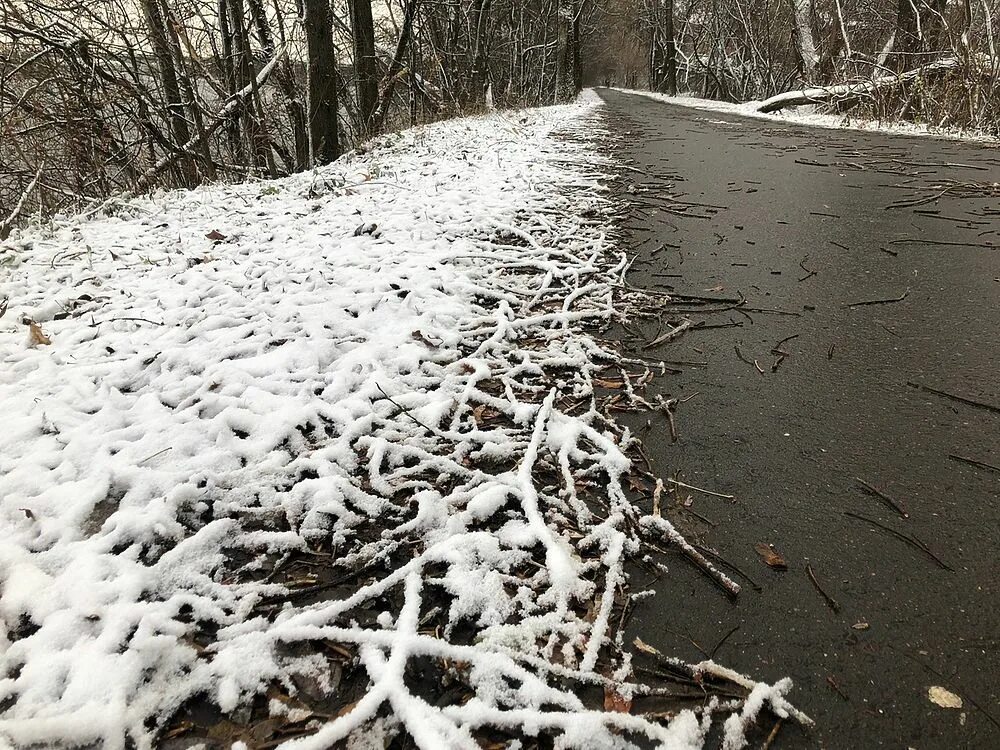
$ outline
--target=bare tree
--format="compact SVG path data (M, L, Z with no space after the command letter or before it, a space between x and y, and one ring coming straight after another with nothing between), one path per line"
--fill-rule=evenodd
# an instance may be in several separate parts
M367 134L372 126L378 102L378 78L374 28L371 4L371 0L349 0L349 6L353 36L354 64L356 83L358 117L361 132Z
M308 104L307 110L310 142L310 162L314 165L324 164L334 161L339 154L338 92L336 61L333 40L329 0L302 0L304 25L306 32L307 54Z

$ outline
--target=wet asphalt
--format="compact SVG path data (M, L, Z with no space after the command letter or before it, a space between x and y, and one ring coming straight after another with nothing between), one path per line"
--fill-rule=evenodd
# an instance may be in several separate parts
M671 343L648 349L643 344L683 314L649 305L661 319L635 325L623 340L627 352L688 363L652 385L664 397L691 398L676 408L677 441L672 443L665 419L633 414L624 420L642 435L655 473L736 497L733 501L692 491L688 508L677 510L690 534L743 572L743 592L735 602L711 588L694 568L677 559L630 621L633 634L664 651L696 662L712 653L717 661L769 681L788 675L795 681L792 700L818 722L811 733L786 724L775 737L772 748L1000 748L1000 472L950 457L957 456L1000 467L1000 197L969 185L1000 182L1000 149L951 141L818 129L685 108L601 89L622 169L621 186L629 208L620 225L623 245L637 256L628 280L634 286L708 297L747 299L743 307L690 316L714 327L693 330ZM944 709L927 699L930 686L942 686L962 697L962 709ZM754 545L771 543L787 564L785 572L769 568ZM859 479L879 489L909 516L862 488ZM837 607L836 612L810 579L808 569ZM921 205L888 207L941 194ZM933 393L925 387L967 399L976 405Z

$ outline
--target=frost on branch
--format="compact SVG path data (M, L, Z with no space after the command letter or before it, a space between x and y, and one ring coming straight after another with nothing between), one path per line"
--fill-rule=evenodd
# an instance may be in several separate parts
M227 736L253 744L263 734L298 748L327 748L365 733L408 734L421 748L478 747L478 740L548 736L560 746L620 746L649 741L671 748L698 747L716 722L733 748L764 706L786 717L785 683L767 687L709 664L692 666L658 656L696 695L636 683L620 629L629 588L624 564L647 540L691 548L664 518L645 519L624 491L633 439L616 426L594 381L632 367L594 336L598 328L629 309L620 284L627 263L604 234L611 203L602 186L604 164L587 143L604 132L597 104L583 103L525 114L520 122L501 115L416 129L324 170L267 185L211 188L129 203L117 215L92 221L67 220L11 244L22 260L0 283L16 314L44 324L51 346L28 348L17 329L3 329L0 407L8 420L0 441L0 506L7 532L0 549L2 664L0 736L13 746L88 744L116 749ZM672 699L670 712L607 710L606 694L619 709L639 698ZM749 699L704 699L723 683ZM209 708L220 716L209 730L197 722ZM626 404L642 403L630 384Z

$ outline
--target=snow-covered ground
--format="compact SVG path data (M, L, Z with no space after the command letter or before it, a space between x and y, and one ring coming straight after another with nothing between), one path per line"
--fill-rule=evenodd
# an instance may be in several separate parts
M593 402L595 376L619 361L583 325L613 317L626 262L605 233L610 200L600 184L610 165L587 141L604 133L597 97L587 95L576 105L437 124L383 139L367 153L282 181L176 192L121 204L111 216L63 218L21 233L0 248L0 301L9 298L0 327L0 745L150 747L192 699L236 717L267 691L275 724L296 748L325 748L364 732L408 732L422 748L476 747L475 732L487 726L556 736L564 746L613 747L636 735L670 748L699 747L713 720L726 721L727 748L741 747L743 732L764 705L787 717L786 682L761 686L706 662L688 670L734 681L748 691L748 700L708 704L657 720L586 706L573 687L588 686L627 698L640 693L611 611L626 582L622 560L640 549L640 530L685 544L663 518L642 516L624 495L628 441ZM328 648L330 643L368 675L365 695L331 716L306 703L300 677L321 694L338 690ZM432 706L405 677L418 663L465 687L463 700ZM328 586L310 601L289 593Z
M1000 143L1000 139L983 133L955 128L905 122L884 122L821 112L822 105L790 107L777 112L764 114L758 111L759 101L742 102L738 104L683 95L671 96L642 90L616 89L626 93L635 94L665 102L698 109L732 114L765 120L790 122L831 129L846 129L914 136L924 136L989 143Z

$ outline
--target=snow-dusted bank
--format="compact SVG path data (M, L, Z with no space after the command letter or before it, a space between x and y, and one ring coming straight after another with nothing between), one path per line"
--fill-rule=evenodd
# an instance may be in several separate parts
M585 325L615 316L626 260L606 237L609 200L600 183L609 166L586 141L603 134L598 100L586 95L577 105L438 124L406 132L324 169L277 182L177 192L121 205L110 217L61 219L0 245L0 299L10 298L0 325L0 744L147 748L186 730L176 717L192 705L215 705L236 723L251 724L271 713L270 735L296 748L325 748L363 732L407 732L424 748L473 747L481 729L556 736L559 746L612 747L643 737L669 748L699 748L714 721L723 722L727 748L742 747L744 730L763 708L805 721L783 698L789 684L759 685L710 663L672 666L695 680L725 680L746 690L747 700L711 700L655 720L620 710L631 698L656 691L635 683L614 612L626 590L623 560L641 551L641 533L684 544L664 518L642 516L623 491L629 438L596 407L594 376L620 361ZM583 687L617 697L612 711L584 702ZM427 682L452 686L452 700L426 701ZM350 672L362 675L360 695L337 698Z
M879 121L855 117L845 114L831 114L822 112L823 105L800 106L767 113L759 112L760 101L733 103L684 95L673 96L640 90L615 89L624 93L634 94L661 101L691 108L731 114L774 122L789 122L830 129L843 129L913 136L924 136L984 143L999 143L1000 139L984 133L951 127L907 122Z

